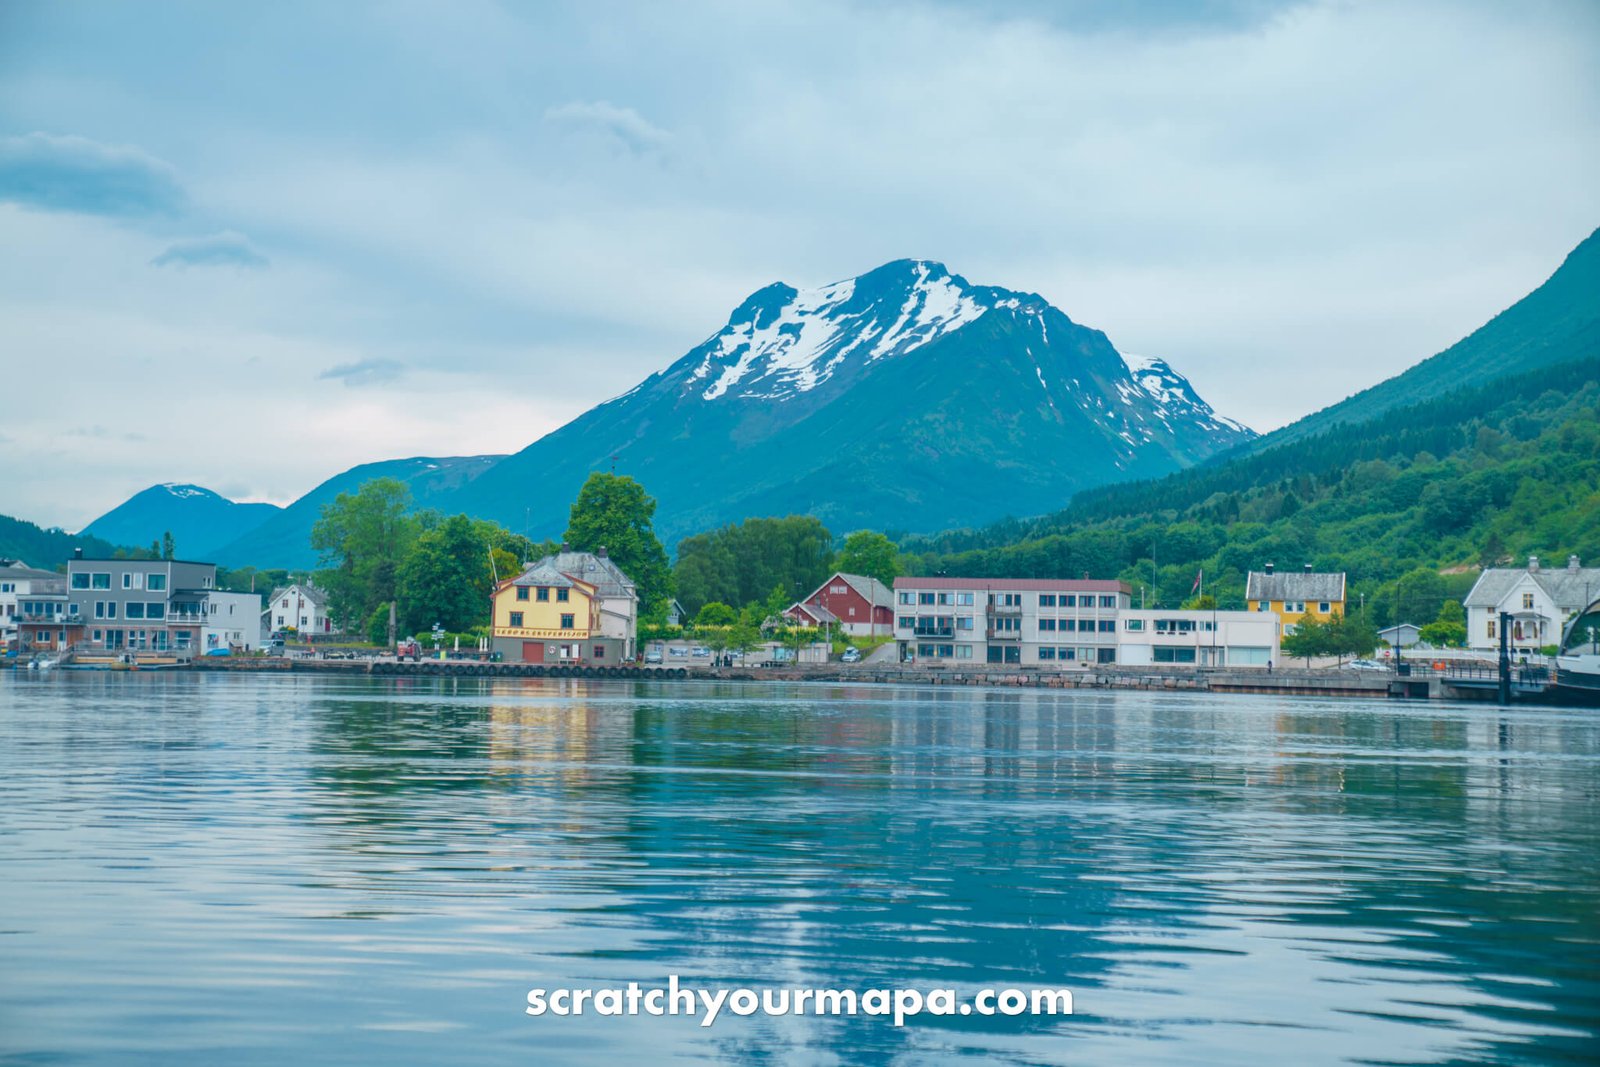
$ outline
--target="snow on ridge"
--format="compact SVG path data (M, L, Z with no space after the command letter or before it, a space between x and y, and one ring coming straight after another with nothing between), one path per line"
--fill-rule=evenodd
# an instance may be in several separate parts
M208 490L191 484L177 483L162 483L162 487L172 496L181 499L204 498L214 495Z
M856 295L856 278L809 290L797 290L772 321L759 329L753 322L731 323L706 343L707 353L687 378L690 384L714 377L701 396L712 401L741 385L751 387L770 380L771 387L761 391L748 387L737 395L775 400L809 391L829 379L846 358L867 346L864 361L904 354L981 317L988 309L942 271L935 272L925 260L912 264L914 278L894 322L885 328L882 324L883 310L876 302L851 313L842 308Z

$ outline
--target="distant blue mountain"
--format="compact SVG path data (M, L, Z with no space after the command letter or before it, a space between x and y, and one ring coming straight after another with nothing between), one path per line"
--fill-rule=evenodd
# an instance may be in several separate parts
M354 493L368 480L387 476L407 483L418 506L428 506L436 498L444 496L466 484L505 457L497 455L457 457L417 457L364 464L339 473L257 525L212 552L215 561L233 567L249 565L264 568L312 569L318 564L317 554L310 546L310 532L324 505L332 502L340 493Z
M257 527L282 510L270 503L236 503L209 489L191 484L164 483L144 490L87 525L80 533L120 545L143 547L161 540L168 531L172 534L177 555L181 558L208 560L218 548Z

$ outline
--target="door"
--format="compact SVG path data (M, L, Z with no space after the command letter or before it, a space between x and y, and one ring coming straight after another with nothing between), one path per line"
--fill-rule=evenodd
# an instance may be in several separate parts
M524 663L542 664L544 660L545 647L543 642L525 641L522 644L522 659Z

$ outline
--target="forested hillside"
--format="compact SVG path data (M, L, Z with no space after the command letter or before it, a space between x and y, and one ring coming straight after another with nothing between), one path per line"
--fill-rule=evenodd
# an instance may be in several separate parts
M1173 607L1190 595L1198 571L1222 606L1242 606L1245 571L1267 564L1349 572L1353 608L1363 593L1372 622L1430 621L1444 600L1463 595L1478 566L1536 555L1562 563L1569 553L1600 559L1600 360L1587 358L1456 392L1249 456L1151 481L1086 492L1056 515L903 542L907 565L922 574L942 571L983 576L1120 575L1152 602Z
M71 558L74 548L82 548L86 556L108 557L117 551L116 546L99 538L71 534L59 529L45 529L27 521L0 515L0 558L20 559L31 566L43 569L51 569Z

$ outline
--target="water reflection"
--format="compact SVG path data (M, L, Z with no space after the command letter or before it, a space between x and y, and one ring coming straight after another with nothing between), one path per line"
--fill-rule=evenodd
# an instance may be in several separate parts
M1315 1062L1580 1061L1596 1036L1600 965L1600 730L1583 716L1551 711L1117 693L527 680L56 677L0 680L0 849L7 875L0 883L0 1047L25 1057L114 1062L613 1062L618 1059L877 1063L975 1058L1004 1062ZM526 988L662 982L671 973L707 986L1070 986L1080 1014L1070 1019L923 1019L899 1031L878 1018L723 1019L709 1031L682 1020L522 1018Z

